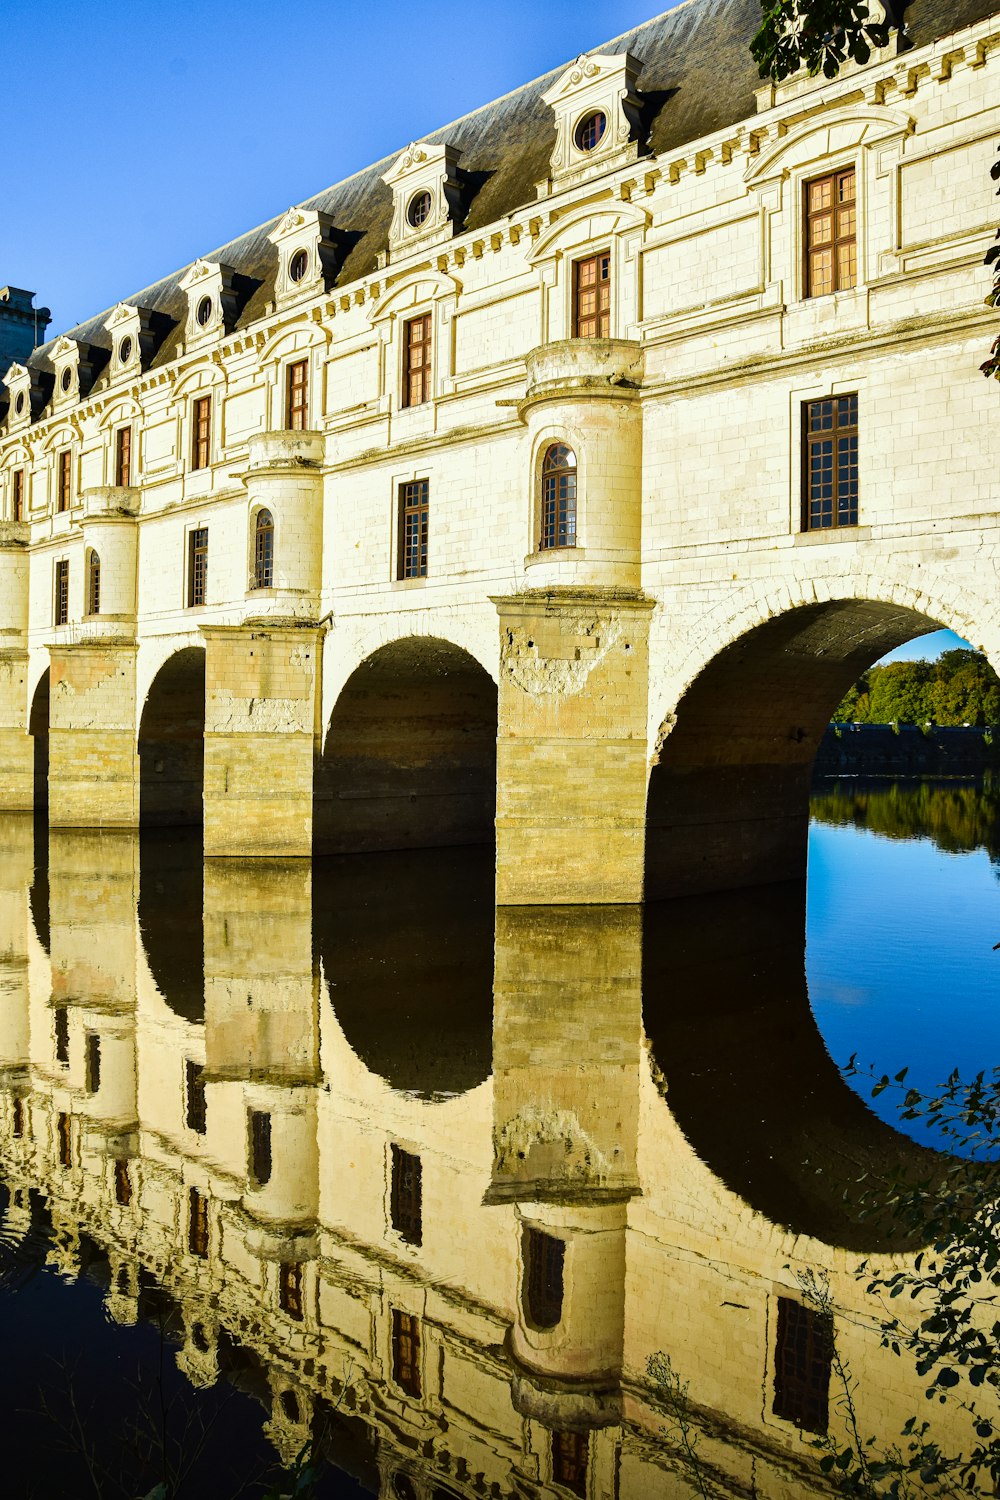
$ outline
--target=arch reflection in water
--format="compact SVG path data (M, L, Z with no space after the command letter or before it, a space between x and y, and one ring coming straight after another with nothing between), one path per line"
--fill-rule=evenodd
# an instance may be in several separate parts
M799 1426L820 1420L825 1391L778 1393L802 1301L797 1272L828 1277L838 1335L860 1381L859 1402L874 1390L889 1438L922 1400L921 1381L879 1346L852 1269L848 1235L791 1144L774 1149L790 1118L768 1102L777 1189L753 1143L741 1177L708 1127L718 1112L720 1048L750 1137L750 1075L806 1002L801 986L769 1019L768 986L788 986L794 967L783 945L802 913L738 941L728 909L695 921L691 909L646 935L647 1017L653 1052L641 1026L642 925L634 909L503 911L496 916L495 975L489 974L494 912L477 908L470 867L407 856L403 864L336 862L310 879L305 864L210 864L204 875L205 1017L199 1024L167 1005L138 942L136 842L60 836L52 841L52 960L38 944L27 906L30 837L14 841L0 868L1 951L9 953L0 1086L0 1172L10 1194L1 1237L40 1235L41 1253L63 1277L95 1277L118 1325L161 1318L182 1370L208 1397L223 1379L264 1408L268 1440L287 1459L309 1441L372 1493L585 1495L640 1500L685 1483L646 1361L664 1351L688 1382L703 1449L728 1492L753 1468L762 1497L824 1492ZM803 1015L798 1109L817 1099L838 1141L882 1144L879 1128L822 1077L830 1064L811 1043ZM492 1039L463 1072L447 1051L448 1026L475 1043L493 991ZM422 1050L444 1049L421 1071L421 1009L445 992ZM747 1028L711 1003L717 991L749 1001ZM52 1285L47 1308L82 1329L68 1291ZM409 1001L411 1018L391 1045L380 1038ZM758 1090L772 1094L780 1059Z

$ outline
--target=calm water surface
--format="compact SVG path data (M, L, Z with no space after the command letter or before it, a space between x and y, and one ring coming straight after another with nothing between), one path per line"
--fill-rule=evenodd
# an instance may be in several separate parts
M796 886L632 909L493 910L489 851L302 863L203 864L196 842L44 832L9 823L0 860L0 1342L3 1496L145 1496L165 1479L173 1496L262 1496L299 1454L316 1457L319 1496L620 1496L625 1500L698 1493L669 1402L647 1367L664 1352L687 1386L702 1458L720 1495L820 1495L813 1433L841 1420L822 1371L799 1369L789 1310L807 1273L825 1277L860 1390L887 1442L925 1402L916 1373L881 1349L854 1269L862 1255L912 1254L857 1210L851 1184L867 1173L928 1169L925 1142L899 1133L891 1105L845 1083L836 1065L852 1054L930 1086L953 1066L972 1073L1000 1058L1000 897L997 799L973 787L827 784L815 795L808 893Z

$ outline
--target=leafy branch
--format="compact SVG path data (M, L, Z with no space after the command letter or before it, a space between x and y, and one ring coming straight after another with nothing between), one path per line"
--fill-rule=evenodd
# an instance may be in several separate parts
M858 0L762 0L762 23L751 44L751 53L759 68L759 75L780 82L804 66L811 77L821 72L828 78L833 78L848 57L862 65L868 61L873 51L887 45L892 24L890 20L873 22L868 5Z

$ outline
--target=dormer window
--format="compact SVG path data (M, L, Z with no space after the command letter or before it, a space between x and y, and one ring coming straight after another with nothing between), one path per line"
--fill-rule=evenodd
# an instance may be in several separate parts
M230 331L238 320L242 297L239 284L241 280L231 268L216 262L200 259L187 270L179 285L188 298L188 309L184 340L188 346L197 345L220 333ZM243 289L244 294L248 289L248 284Z
M205 296L198 301L196 313L196 317L198 324L202 327L207 326L212 317L214 306L211 297Z
M410 225L414 228L420 228L430 217L433 205L430 193L424 190L418 193L411 199L407 212L407 218Z
M584 116L576 128L575 139L578 149L585 152L593 151L605 136L607 129L607 116L601 111L593 111Z
M627 53L582 55L542 97L555 114L556 142L550 161L550 179L538 189L544 193L620 165L638 156L642 104L634 86L641 66L638 60Z
M73 380L73 376L71 368L67 366L63 368L60 378L60 389L64 394L69 392L72 386Z
M309 261L308 253L304 250L298 250L290 257L288 272L290 280L295 283L301 282L304 278L308 269Z
M334 285L341 257L337 234L330 216L314 210L291 207L267 237L278 250L279 267L275 285L275 298L279 306L310 294L318 294Z
M109 350L63 335L55 341L51 351L51 358L54 380L54 406L66 405L88 395L98 374L108 358Z
M390 252L407 251L445 242L453 236L461 218L461 186L457 165L460 151L448 145L432 145L420 143L409 146L382 179L393 192L393 214L389 232Z
M121 366L127 365L131 361L133 352L133 343L131 337L127 336L120 340L118 347L118 361Z
M165 315L148 308L120 302L107 319L104 325L110 339L112 350L110 376L113 381L137 378L148 368L164 335L173 322Z

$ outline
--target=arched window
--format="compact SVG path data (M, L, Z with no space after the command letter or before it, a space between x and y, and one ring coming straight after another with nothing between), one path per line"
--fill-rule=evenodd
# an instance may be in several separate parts
M87 578L87 614L92 615L98 615L100 611L101 579L101 566L99 554L92 549L89 554Z
M576 546L577 462L574 450L558 442L548 448L543 458L539 550Z
M255 523L253 582L253 589L269 588L273 586L273 546L274 528L272 513L266 509L262 509L257 512Z

